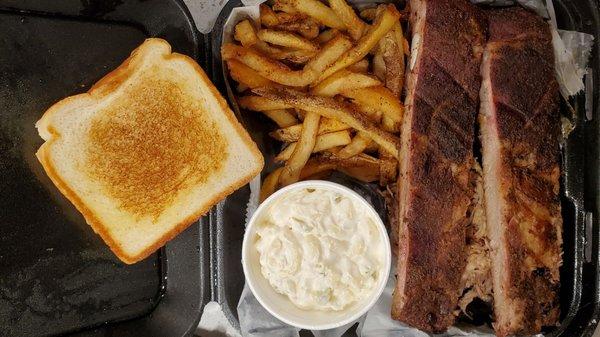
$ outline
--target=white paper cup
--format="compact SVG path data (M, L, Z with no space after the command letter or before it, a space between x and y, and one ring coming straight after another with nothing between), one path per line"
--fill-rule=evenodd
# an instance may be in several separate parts
M242 248L242 262L247 284L258 301L267 311L280 320L295 327L311 330L322 330L335 328L351 323L367 312L377 301L384 289L389 275L391 263L391 250L388 236L384 225L378 214L368 202L354 191L342 185L326 181L314 180L298 182L285 187L276 192L268 198L259 206L247 225ZM370 213L371 217L375 223L384 246L384 256L383 265L376 285L369 296L340 311L305 310L297 307L287 297L276 292L262 274L259 259L259 254L255 246L255 242L257 238L256 229L256 224L275 201L292 191L305 188L326 189L340 193L356 201L364 206L365 211Z

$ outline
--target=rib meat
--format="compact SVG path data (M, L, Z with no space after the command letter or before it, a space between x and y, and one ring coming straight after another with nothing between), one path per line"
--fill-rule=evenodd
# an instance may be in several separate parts
M520 7L488 11L489 41L485 50L482 68L481 109L480 116L487 223L491 248L495 321L495 328L498 336L535 334L544 326L556 325L559 316L559 267L561 263L561 230L562 224L559 199L559 132L558 87L554 72L554 59L549 25L536 15Z
M459 297L462 293L462 276L467 262L466 231L475 191L472 179L474 127L477 112L480 77L479 71L485 36L480 12L466 0L411 0L409 5L411 9L412 49L407 82L406 114L402 125L401 166L401 180L399 186L399 244L397 274L397 282L392 305L392 317L428 332L443 332L455 321L455 313Z

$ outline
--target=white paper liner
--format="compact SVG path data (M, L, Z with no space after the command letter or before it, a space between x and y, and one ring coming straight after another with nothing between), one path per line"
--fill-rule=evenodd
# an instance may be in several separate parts
M532 9L545 18L550 18L553 28L553 43L555 51L557 79L559 83L561 94L566 98L576 94L584 88L583 77L588 71L587 64L593 41L593 36L588 34L570 31L557 31L554 10L551 3L547 7L542 0L472 0L473 3L485 4L495 6L505 6L517 3ZM340 337L354 324L359 323L357 330L358 336L375 337L401 336L406 337L425 337L430 335L417 329L410 327L392 319L390 315L391 310L392 294L395 287L395 262L392 262L392 269L382 295L373 308L359 319L343 327L329 330L317 331L312 331L316 337ZM269 336L294 337L299 336L299 329L288 325L280 321L271 315L264 309L245 285L237 307L242 336ZM235 8L225 23L223 31L223 42L231 42L235 24L244 18L258 19L259 11L258 5L264 0L244 0L245 7ZM495 336L493 330L486 326L479 327L471 326L453 326L445 333L435 336L444 337L466 336L471 337L490 337ZM260 176L250 182L251 195L246 210L246 223L259 205ZM359 7L387 1L379 1L359 0L350 2ZM233 92L228 84L229 95ZM591 79L587 79L588 83L591 87Z

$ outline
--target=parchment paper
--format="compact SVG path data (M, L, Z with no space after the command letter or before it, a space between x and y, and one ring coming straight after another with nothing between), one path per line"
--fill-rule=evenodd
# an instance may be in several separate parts
M584 33L569 31L557 31L553 5L551 1L547 4L541 0L517 0L522 5L532 9L552 22L553 30L553 42L555 53L557 79L559 83L561 94L566 98L576 94L584 88L583 77L588 71L587 64L593 40L593 36ZM395 262L393 262L387 284L382 295L374 307L366 314L357 321L340 328L322 331L312 331L316 337L338 337L355 324L359 323L357 330L358 336L375 337L401 336L406 337L427 337L428 334L391 319L390 312L393 291L395 284ZM237 306L240 323L241 332L243 336L269 336L294 337L299 336L299 330L284 323L271 316L258 302L246 285ZM223 41L230 41L233 34L234 25L244 18L258 18L258 4L264 2L260 0L244 0L245 7L235 8L225 23ZM468 336L473 337L494 337L494 331L485 326L480 327L470 326L453 326L446 333L436 336L443 337ZM257 176L250 184L251 193L249 202L247 206L247 221L258 206L258 195L260 188L260 180ZM496 6L505 6L515 4L513 0L472 0L472 2ZM364 0L351 2L359 7L367 4L379 3L383 1L371 1ZM214 22L213 18L205 20L207 23ZM228 88L229 93L233 92Z

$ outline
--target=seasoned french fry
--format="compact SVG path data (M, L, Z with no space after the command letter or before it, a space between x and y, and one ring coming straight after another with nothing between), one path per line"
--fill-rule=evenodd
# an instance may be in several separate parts
M260 23L265 26L268 27L273 27L280 24L280 22L276 14L270 7L265 4L260 4L259 8L260 14Z
M273 54L268 55L273 58L278 60L282 60L286 61L300 65L304 65L309 61L316 55L316 51L298 50L283 50Z
M320 155L316 155L307 162L301 173L301 179L305 179L310 176L314 175L318 173L334 169L344 173L357 179L366 182L371 182L379 180L380 167L379 160L371 156L365 154L361 154L348 158L341 158L334 154L322 154Z
M267 198L272 194L273 194L278 187L279 178L284 168L280 167L275 170L268 175L263 181L260 192L259 196L260 202L264 201Z
M301 123L284 128L278 129L270 133L269 135L274 138L280 141L289 142L296 142L300 137L302 127ZM349 129L351 127L334 119L325 118L321 118L321 119L318 131L318 135Z
M383 111L383 122L385 131L398 132L401 123L404 109L397 96L396 96L388 89L382 86L377 86L344 91L341 94L346 97L350 98L361 104Z
M333 169L342 172L363 182L371 182L379 180L380 169L380 165L379 160L371 156L365 154L361 154L348 158L341 158L334 154L321 154L311 158L305 167L307 173L318 172ZM300 175L304 177L304 172Z
M315 39L319 34L319 25L313 20L308 18L303 21L293 22L281 24L274 27L275 29L292 32L295 32L299 34L303 37L310 40Z
M276 14L279 21L279 24L286 24L303 21L309 19L313 20L307 15L299 12L290 13L284 12L278 12Z
M381 52L379 48L374 55L372 63L373 65L373 73L379 80L384 81L385 81L385 77L386 71L385 62L383 58L383 54Z
M300 178L301 171L308 160L316 143L317 133L319 124L320 116L319 114L312 112L307 112L303 124L301 136L295 147L295 148L290 157L287 161L279 178L280 185L285 186L297 182Z
M327 78L316 86L312 88L311 93L322 96L334 96L344 91L374 86L382 86L381 82L372 76L360 73L354 73L346 69L343 69Z
M311 153L316 153L333 147L346 145L351 142L350 132L347 129L342 131L338 131L317 136L316 142L314 147ZM274 158L276 162L280 162L288 160L291 156L295 148L297 143L295 142L290 144Z
M333 10L325 5L321 2L317 0L280 0L279 3L285 3L293 8L298 12L303 13L313 18L324 25L328 27L339 29L344 29L345 27L341 20L337 16Z
M376 19L374 23L361 38L357 41L356 46L343 54L331 67L327 68L319 78L319 82L335 73L336 72L349 66L361 60L368 54L370 50L376 46L379 41L387 32L393 28L395 24L400 19L400 14L397 10L394 5L390 4L385 6L385 8L380 16Z
M359 13L360 17L364 20L371 21L375 20L377 13L377 7L368 7L370 8L365 8L360 11Z
M245 47L250 47L257 43L258 39L256 35L254 27L250 21L246 19L241 21L235 26L234 33L234 39L238 41Z
M317 36L316 41L320 44L324 44L328 42L340 33L337 29L329 29L322 32Z
M260 111L276 123L280 128L284 128L295 125L299 122L295 115L287 110L283 109L277 109L275 110L270 110Z
M367 73L369 68L369 62L367 59L363 59L363 60L357 62L347 68L350 71L360 73Z
M281 59L273 56L274 55L278 55L283 52L281 49L273 47L258 38L257 34L253 25L249 20L243 20L235 26L234 38L241 43L243 47L249 48L253 48L263 54L279 59Z
M356 103L357 108L360 112L362 114L368 118L368 119L377 124L380 124L382 119L383 114L381 110L372 107L367 105L362 104L358 102L353 102Z
M404 80L404 62L403 37L401 27L399 22L397 22L393 29L387 33L379 42L379 47L385 67L385 87L389 89L392 93L398 97L400 97Z
M312 176L316 175L320 173L330 171L336 168L336 164L332 162L328 162L323 160L318 160L318 158L311 158L304 167L301 172L300 179L303 180L307 179Z
M336 168L336 164L332 162L328 162L323 160L319 160L318 158L310 158L300 173L300 180L308 179L310 177L320 173L330 171Z
M355 40L359 40L367 26L356 14L353 8L349 6L345 0L329 0L329 4L331 8L337 15L341 20L346 27L351 37Z
M238 98L238 102L241 107L249 110L258 111L276 110L292 108L293 106L285 103L280 100L278 101L259 96L243 96Z
M361 153L368 147L371 142L371 140L366 134L362 132L358 132L355 136L350 143L337 153L338 156L343 159L351 157L357 155Z
M398 151L399 139L393 135L379 128L372 122L363 116L354 105L339 101L329 97L311 96L295 90L283 88L259 88L252 91L259 95L285 104L289 104L299 109L315 113L328 118L336 119L360 131L365 132L368 136L396 158L398 158Z
M229 71L230 76L237 82L244 85L249 88L266 87L271 87L276 84L262 76L255 71L249 67L238 61L233 59L227 61L227 67Z
M302 87L313 83L326 68L353 45L348 38L342 35L338 35L324 46L311 61L306 64L302 70L293 70L281 63L268 58L250 49L229 43L223 45L221 50L222 56L225 60L236 59L258 72L262 76L274 82L285 85L296 87Z
M281 11L287 13L293 14L294 13L298 13L298 10L293 6L289 0L274 0L273 2L272 9L276 11Z
M249 89L249 87L242 83L239 83L236 88L237 92L239 92L240 93L245 91Z
M380 161L374 157L365 154L361 154L345 159L339 159L340 164L337 169L347 175L364 182L371 182L379 180L380 168Z
M318 50L318 45L308 40L293 33L280 31L269 29L261 29L257 34L260 40L274 45L303 50L314 51Z
M380 169L379 182L381 186L384 186L395 181L398 171L398 163L396 159L392 157L384 150L380 150Z

